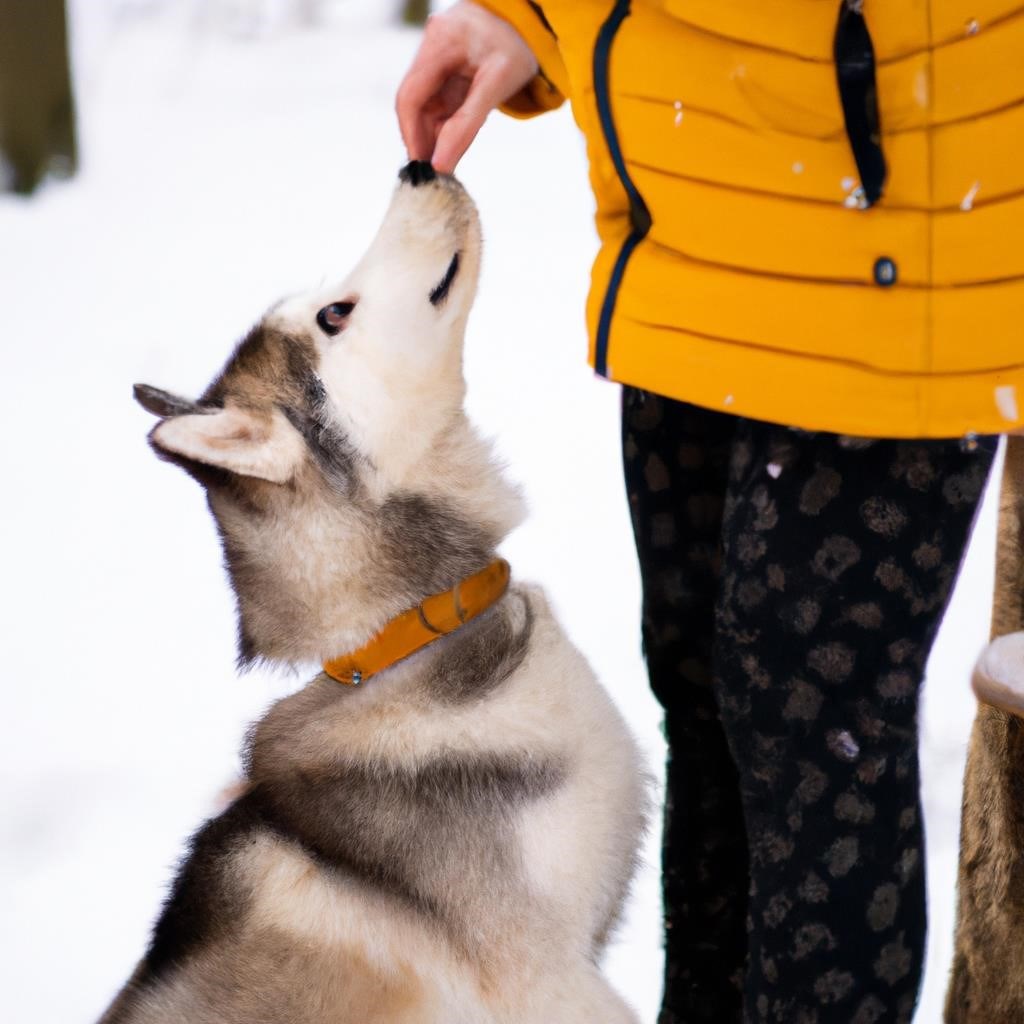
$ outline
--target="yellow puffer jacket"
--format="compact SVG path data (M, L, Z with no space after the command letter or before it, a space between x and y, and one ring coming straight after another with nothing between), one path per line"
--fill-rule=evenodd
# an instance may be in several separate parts
M883 196L869 209L858 203L859 174L840 98L834 49L841 0L477 0L516 26L538 58L542 74L506 106L509 113L529 117L569 99L587 140L602 248L596 261L588 310L592 365L604 376L709 407L794 426L868 436L939 437L1001 432L1024 423L1024 9L1018 0L864 0L862 14L873 41L882 148L889 169Z

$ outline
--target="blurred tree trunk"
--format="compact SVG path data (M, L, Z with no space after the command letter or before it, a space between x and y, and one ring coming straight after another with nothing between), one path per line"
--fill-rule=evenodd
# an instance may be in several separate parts
M7 183L0 175L0 191L6 187L23 194L30 194L48 171L64 176L72 174L77 161L72 90L68 54L66 17L63 0L0 0L0 152L10 169Z
M430 0L404 0L402 11L402 21L407 24L423 24L430 12Z

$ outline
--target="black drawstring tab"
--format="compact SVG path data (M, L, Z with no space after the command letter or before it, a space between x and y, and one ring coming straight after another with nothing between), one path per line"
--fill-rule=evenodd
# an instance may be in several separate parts
M882 146L875 71L876 64L873 44L861 9L864 0L840 0L840 8L834 41L834 53L838 84L847 134L860 177L863 194L862 206L870 207L881 197L888 172Z

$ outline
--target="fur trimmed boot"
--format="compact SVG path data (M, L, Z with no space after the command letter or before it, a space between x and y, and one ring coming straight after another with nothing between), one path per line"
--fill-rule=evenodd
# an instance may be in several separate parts
M1024 1019L1024 437L1009 437L1001 493L992 641L977 662L972 684L980 703L972 734L965 777L958 886L959 896L955 952L945 1014L946 1024L1020 1024Z

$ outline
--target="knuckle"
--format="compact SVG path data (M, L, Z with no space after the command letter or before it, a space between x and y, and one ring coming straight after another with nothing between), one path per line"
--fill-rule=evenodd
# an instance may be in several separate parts
M447 38L451 36L452 30L449 19L442 14L435 13L430 15L425 23L424 32L425 37L432 39Z
M489 63L491 67L492 72L498 75L507 73L512 65L512 58L506 51L497 51L492 56Z

